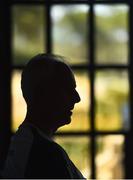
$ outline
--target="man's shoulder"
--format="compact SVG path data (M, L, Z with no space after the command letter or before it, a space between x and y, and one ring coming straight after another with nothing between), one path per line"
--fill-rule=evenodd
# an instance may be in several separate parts
M63 148L53 140L50 139L38 131L38 129L33 126L22 124L19 128L17 132L15 134L13 138L13 141L20 147L22 147L18 149L25 149L23 148L27 143L27 145L29 148L30 156L35 158L36 157L41 160L43 161L44 157L46 161L47 157L48 158L52 160L54 159L56 161L66 161L66 159L70 159L69 158L67 154ZM13 142L12 144L14 144ZM15 145L14 147L16 147Z

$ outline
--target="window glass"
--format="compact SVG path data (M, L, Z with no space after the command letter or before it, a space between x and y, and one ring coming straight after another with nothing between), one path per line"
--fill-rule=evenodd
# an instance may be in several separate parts
M90 8L86 5L65 5L67 6L61 5L55 5L57 6L53 6L51 16L52 14L53 26L53 51L55 54L59 54L69 58L68 59L69 63L74 64L85 63L87 62L88 52L88 47L87 45L88 39L87 35L88 31L88 24L87 13L89 9Z
M128 75L126 71L110 71L106 70L104 71L100 71L96 73L95 91L96 95L96 129L99 130L118 130L122 129L127 130L130 128L129 115L129 92Z
M26 104L22 96L21 87L20 80L21 82L21 71L17 70L14 70L12 74L12 121L13 119L12 126L12 130L15 131L16 131L19 125L21 124L25 117L26 113Z
M124 142L124 137L121 135L108 135L106 136L98 136L97 139L97 145L96 152L97 150L96 161L96 173L97 179L124 179Z
M45 37L45 31L44 27L45 25L44 10L45 10L43 6L37 6L29 5L31 6L21 5L14 5L12 8L12 32L13 30L12 39L12 45L13 63L16 65L23 65L33 56L38 53L46 51L45 50L45 45L44 47Z
M113 64L119 64L117 63L123 64L127 64L128 62L128 45L129 41L128 28L128 15L129 9L127 5L96 5L94 9L95 11L95 25L96 31L95 29L96 34L95 38L96 46L96 63L100 64L101 63L108 64L112 63Z
M57 137L56 135L55 140L55 141L63 147L68 154L70 158L74 163L76 166L81 172L85 178L90 178L90 148L89 149L90 143L90 139L87 137L77 137L73 136L65 137Z
M79 130L85 131L89 129L90 129L90 125L89 114L88 110L91 108L89 108L90 102L90 96L89 98L90 92L90 86L87 72L83 71L74 71L77 87L76 89L80 96L81 100L79 103L75 104L75 109L74 107L73 114L71 124L70 124L59 129L59 131L81 131Z

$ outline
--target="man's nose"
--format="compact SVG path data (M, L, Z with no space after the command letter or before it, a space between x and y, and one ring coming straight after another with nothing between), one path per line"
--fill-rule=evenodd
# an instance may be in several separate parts
M81 102L80 101L81 99L78 92L76 90L75 93L75 103Z

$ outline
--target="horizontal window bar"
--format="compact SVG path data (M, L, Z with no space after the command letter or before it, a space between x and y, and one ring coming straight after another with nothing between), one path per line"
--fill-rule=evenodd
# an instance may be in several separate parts
M73 65L70 67L74 70L88 70L93 68L94 70L101 69L114 69L118 70L125 69L130 69L130 66L128 65L85 65L79 64L77 65ZM13 65L11 68L14 70L21 70L26 66L22 65Z
M88 132L80 131L72 132L74 131L70 131L68 132L59 132L55 133L55 136L90 136L105 135L125 135L129 134L129 132L123 131L100 131L90 132L92 131Z
M30 1L26 0L13 0L9 2L11 3L9 4L45 4L43 3L48 4L87 4L85 3L90 4L116 4L121 3L122 5L122 3L126 4L130 4L130 0L107 0L109 1L105 0L97 1L98 0L91 1L93 0L80 0L82 1L78 0L73 0L75 1L69 0L55 0L51 1L47 0L28 0Z

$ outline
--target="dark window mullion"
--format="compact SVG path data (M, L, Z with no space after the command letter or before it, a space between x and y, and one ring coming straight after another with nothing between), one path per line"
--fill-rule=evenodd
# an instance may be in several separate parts
M90 130L89 132L85 131L73 131L75 132L71 131L67 131L69 132L56 132L55 136L89 136L89 137L93 135L93 134ZM95 135L99 136L100 135L127 135L128 133L128 131L120 130L122 131L97 131L96 130Z
M47 2L46 5L46 51L47 53L51 53L52 51L52 27L51 12L51 4Z
M0 35L0 47L1 51L0 56L0 86L1 84L0 93L0 118L1 116L0 123L0 138L1 136L0 145L0 169L1 169L4 163L5 157L6 159L6 154L8 149L9 141L10 143L11 129L11 24L10 7L8 3L3 0L1 1L0 12L0 28L1 26Z
M133 1L130 6L129 15L129 79L130 93L129 97L130 101L129 104L130 102L130 107L132 107L133 107L133 85L132 87L133 81L133 50L132 52L133 46L133 33L132 35L133 29ZM130 119L132 119L133 117L133 112L132 108L130 108ZM130 130L133 134L133 124L130 124L130 129L132 130Z
M89 17L90 27L89 38L90 44L90 48L89 53L90 51L90 58L89 56L90 60L90 99L91 103L90 108L90 122L92 135L91 136L91 150L90 148L91 156L91 178L94 179L96 178L96 173L95 156L95 145L96 147L95 140L95 121L94 123L95 119L95 107L94 90L94 81L95 77L94 66L94 9L93 4L94 3L90 4L90 10Z
M130 132L125 137L125 155L126 153L125 160L125 172L126 178L125 176L126 180L128 177L128 179L133 177L132 165L133 161L132 155L133 149L133 143L132 139L133 135L133 126L132 122L133 114L133 85L132 87L133 81L133 50L132 52L133 46L133 33L132 35L133 29L133 0L130 5L129 14L129 68L130 66L129 71L129 87L130 91L129 92L129 100L130 116Z
M103 4L106 5L104 4L109 5L115 4L114 5L118 4L116 5L121 4L129 4L131 0L99 0L101 1L97 0L93 0L95 1L92 3L97 4Z

